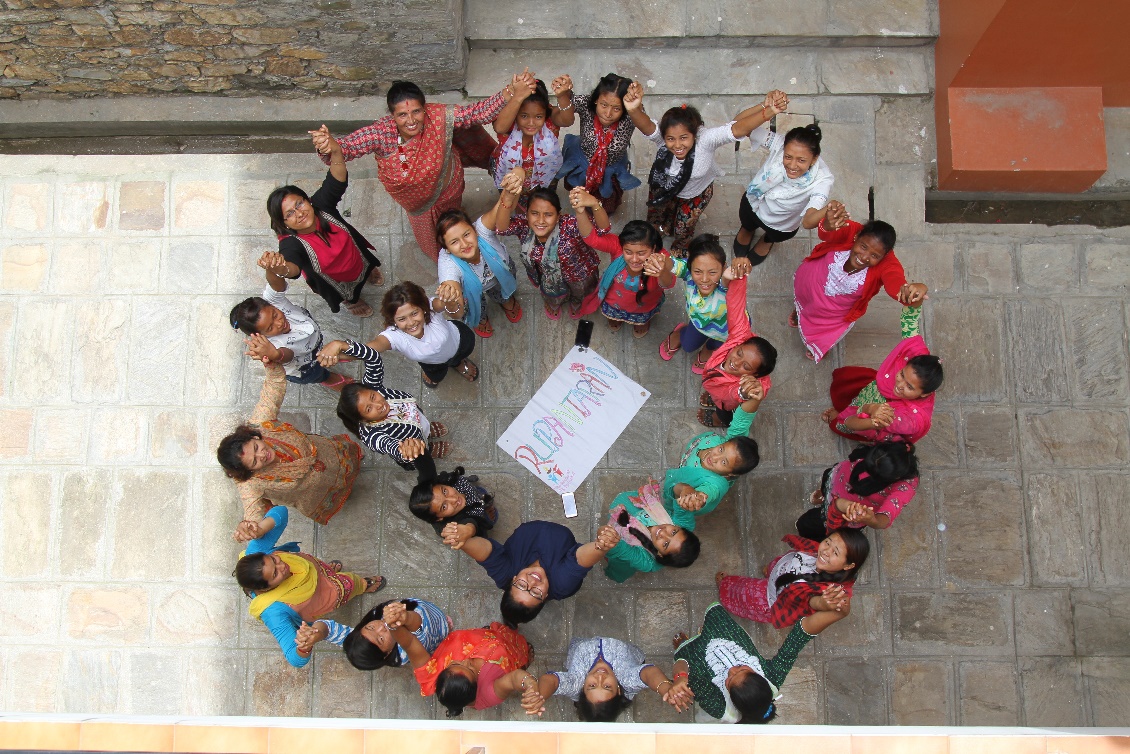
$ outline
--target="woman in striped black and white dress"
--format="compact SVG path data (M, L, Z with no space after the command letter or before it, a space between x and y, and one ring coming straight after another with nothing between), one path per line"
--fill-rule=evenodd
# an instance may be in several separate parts
M440 422L429 422L413 396L406 392L385 387L383 362L379 352L365 344L350 340L327 344L318 355L322 365L336 364L341 354L358 358L366 363L361 381L347 386L348 390L343 389L337 407L337 414L347 429L371 450L390 457L406 470L415 470L420 480L434 478L436 474L434 459L443 458L450 450L450 442L438 440L449 432Z

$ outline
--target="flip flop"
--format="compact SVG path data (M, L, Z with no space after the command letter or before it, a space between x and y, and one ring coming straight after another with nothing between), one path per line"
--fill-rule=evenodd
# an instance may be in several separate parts
M686 327L686 323L679 323L674 329L660 344L659 350L661 358L665 361L670 361L678 350L678 348L672 349L669 345L672 336L679 332ZM701 374L701 371L697 373Z
M640 325L633 325L633 337L636 339L642 339L647 335L650 329L650 322Z
M344 304L345 307L351 314L360 318L367 318L373 316L374 311L370 305L363 301L358 301L357 303L351 304Z
M336 573L340 573L343 569L343 565L342 561L338 560L329 560L328 563Z
M787 324L790 328L799 329L799 316L795 307L788 317Z
M449 434L448 428L440 422L431 422L430 426L431 432L428 439L439 438L443 437Z
M439 383L431 380L427 375L427 374L421 371L421 376L422 382L424 386L430 389L435 390L438 386Z
M699 362L696 357L696 360L692 363L691 368L692 373L699 375L703 375L707 361Z
M479 377L479 371L477 366L473 361L468 358L464 358L460 365L456 367L456 370L463 378L472 383L477 381Z
M437 460L444 458L451 452L452 446L451 442L439 440L440 441L429 441L428 445L429 453L432 459Z
M523 315L523 311L520 303L515 297L514 301L514 305L511 309L507 309L504 305L502 308L507 320L512 323L516 323L520 321Z
M382 576L379 575L375 577L363 577L366 586L365 591L366 594L375 593L380 591L387 586L387 580Z
M342 388L347 385L355 382L355 380L348 376L336 373L330 373L334 376L329 380L324 381L318 384L326 388L336 392L341 392Z
M714 408L700 408L697 417L701 424L709 428L718 428L726 426L721 423Z
M556 321L560 319L561 314L561 310L560 306L556 311L551 310L548 304L544 304L545 312L547 317L551 320Z
M368 277L367 282L376 285L381 285L384 281L384 277L380 267L374 267Z
M490 319L483 319L476 327L472 328L474 332L484 339L493 336L493 328L489 320Z
M704 391L700 395L699 406L703 408L714 408L715 406L712 398L708 392Z
M608 323L609 329L613 332L617 332L623 327L623 322L616 320L608 319Z

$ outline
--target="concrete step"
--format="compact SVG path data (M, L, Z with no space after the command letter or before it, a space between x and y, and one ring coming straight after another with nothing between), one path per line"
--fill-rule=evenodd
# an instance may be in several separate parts
M465 3L464 30L472 48L566 49L632 47L789 45L794 46L886 46L927 44L937 36L937 17L930 0L706 0L692 3L670 3L657 0L605 0L599 3L569 1L536 4L515 0Z

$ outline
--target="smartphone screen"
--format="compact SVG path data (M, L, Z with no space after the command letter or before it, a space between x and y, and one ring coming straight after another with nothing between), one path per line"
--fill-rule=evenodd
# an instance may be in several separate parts
M583 348L589 347L594 325L591 320L581 319L578 323L575 341L575 346Z
M562 499L565 515L568 518L576 517L578 514L575 501L574 493L570 492L562 493Z

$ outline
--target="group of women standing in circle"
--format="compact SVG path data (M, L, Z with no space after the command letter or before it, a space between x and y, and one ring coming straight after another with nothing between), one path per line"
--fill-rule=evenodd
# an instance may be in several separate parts
M329 173L312 197L296 186L282 186L269 196L266 209L279 246L258 259L267 279L263 294L235 305L230 324L246 336L247 354L265 365L263 389L250 419L220 442L217 458L239 489L245 511L233 537L245 546L234 575L251 600L249 611L272 631L290 663L302 667L320 640L340 646L358 670L411 665L424 695L435 694L451 715L518 697L529 714L541 714L550 695L571 698L581 720L612 721L646 688L682 712L693 705L726 722L763 723L776 717L775 697L797 655L812 637L849 614L853 585L870 552L866 529L887 529L913 497L920 477L914 444L927 433L943 369L923 341L919 323L927 286L907 280L895 252L896 230L883 221L856 222L833 196L834 176L821 154L821 130L814 124L776 134L770 123L788 107L788 96L777 89L721 126L707 126L694 106L670 107L657 121L645 111L643 86L612 73L587 93L576 94L568 74L544 84L526 69L493 96L472 105L429 104L419 87L396 81L387 94L389 115L340 139L323 126L309 134ZM420 365L422 386L433 390L454 371L461 379L477 382L476 337L493 337L488 300L513 324L522 318L516 266L502 238L516 237L522 266L549 321L601 313L614 332L627 323L641 339L675 285L682 286L687 317L658 346L663 362L684 351L702 382L699 419L709 429L688 441L678 466L614 497L592 542L578 542L570 530L552 521L523 521L503 543L489 536L499 517L492 494L462 468L441 472L435 464L451 450L451 430L425 414L411 392L386 385L383 358L394 350ZM573 637L563 669L537 677L528 671L534 652L519 630L550 600L570 598L597 564L617 583L641 572L690 567L711 543L695 535L696 520L717 510L733 483L759 466L759 449L748 433L770 391L778 350L754 331L746 307L747 280L775 246L803 228L817 230L821 241L794 274L794 306L780 315L798 331L810 360L821 361L864 313L881 288L904 305L901 342L878 368L848 367L835 370L825 420L830 430L861 444L846 459L830 467L784 547L757 575L717 573L719 602L707 610L698 636L675 635L671 678L628 642L605 636ZM500 589L499 620L481 628L456 628L440 606L410 595L377 604L353 629L322 617L359 595L384 588L382 576L352 573L283 542L290 508L326 526L350 496L365 447L416 473L417 483L404 504L446 544L480 564ZM286 298L289 281L301 277L331 308L366 318L375 310L360 297L366 285L385 283L371 244L337 209L348 188L347 161L373 153L384 188L406 212L421 251L437 264L431 293L420 283L402 279L387 287L379 309L386 328L371 341L326 340L310 312ZM745 139L769 153L743 195L731 257L715 235L695 233L720 173L714 151ZM327 438L278 420L288 383L320 384L339 393L337 413L349 433ZM643 185L629 169L628 148L635 130L658 147L648 175L647 219L630 219L614 234L611 220L626 192ZM475 219L461 208L466 165L490 170L500 195L492 207ZM792 629L774 657L763 654L731 615ZM330 369L346 357L364 362L359 383ZM581 132L559 137L579 119Z

